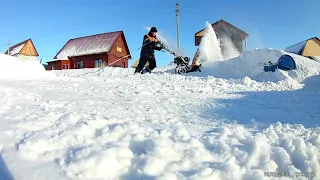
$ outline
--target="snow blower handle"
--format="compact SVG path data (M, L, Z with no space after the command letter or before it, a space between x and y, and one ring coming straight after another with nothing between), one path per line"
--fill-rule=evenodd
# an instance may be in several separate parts
M160 41L158 42L162 48L168 52L176 57L183 58L183 57L170 49L163 43Z

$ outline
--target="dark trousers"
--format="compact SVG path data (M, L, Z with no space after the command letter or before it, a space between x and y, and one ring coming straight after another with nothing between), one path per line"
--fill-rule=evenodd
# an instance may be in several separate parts
M147 67L150 71L153 70L156 66L156 62L155 57L147 57L141 56L139 62L139 63L136 69L136 72L141 72L141 71L144 67L147 62L149 62L148 68L147 66L146 69Z

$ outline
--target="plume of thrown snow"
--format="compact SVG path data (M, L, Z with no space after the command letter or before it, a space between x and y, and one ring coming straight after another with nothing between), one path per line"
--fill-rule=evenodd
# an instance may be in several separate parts
M199 45L199 53L200 51L198 63L208 62L212 62L224 60L221 53L220 44L218 40L215 32L210 23L206 22L206 27L203 35L201 39L201 41Z
M223 59L225 60L233 58L238 57L240 54L239 50L236 48L231 39L228 35L223 35L222 38L221 37L223 43L224 49L222 53Z

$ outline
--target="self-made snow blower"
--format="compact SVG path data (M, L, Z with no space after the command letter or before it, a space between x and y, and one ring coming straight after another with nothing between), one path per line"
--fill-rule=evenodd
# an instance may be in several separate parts
M197 66L191 65L189 65L190 59L189 57L184 57L172 50L167 47L164 43L160 42L159 41L159 45L165 50L174 56L174 63L177 65L175 69L175 73L182 74L191 72L195 72L197 71L201 72L200 67L202 65Z

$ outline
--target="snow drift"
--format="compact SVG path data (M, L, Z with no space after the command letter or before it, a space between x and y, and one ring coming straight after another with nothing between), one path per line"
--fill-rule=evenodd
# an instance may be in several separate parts
M6 55L4 54L0 54L0 78L9 79L7 78L32 79L37 79L55 77L53 74L45 70L44 66L40 64L40 62L36 60L22 60L15 57Z
M319 154L320 150L320 132L316 125L319 115L318 107L319 96L308 91L295 91L275 83L257 82L246 78L238 80L230 80L212 77L204 78L167 74L125 75L130 71L119 68L107 68L101 73L88 73L89 70L60 71L66 78L58 78L59 81L44 80L34 81L4 81L0 79L0 100L3 104L0 108L0 151L8 170L15 179L45 180L63 179L174 179L221 179L225 180L244 179L252 179L261 180L266 179L263 173L269 171L290 172L292 179L297 172L311 172L316 180L320 178ZM239 117L249 121L253 119L252 123L243 123ZM301 124L313 122L308 128ZM265 123L266 127L260 129L259 123ZM273 123L279 119L286 123ZM279 113L284 114L280 119Z
M320 63L311 59L301 56L293 54L287 53L281 50L269 48L268 49L258 49L250 51L245 51L238 57L223 61L214 61L204 62L201 69L202 73L197 72L188 74L191 76L212 76L217 78L240 79L246 77L250 78L257 81L264 82L270 81L275 82L288 79L292 79L298 82L302 82L306 78L319 74ZM272 63L277 63L278 59L284 54L288 54L293 57L293 58L296 63L297 69L288 71L277 70L276 72L264 72L264 65L270 61Z

